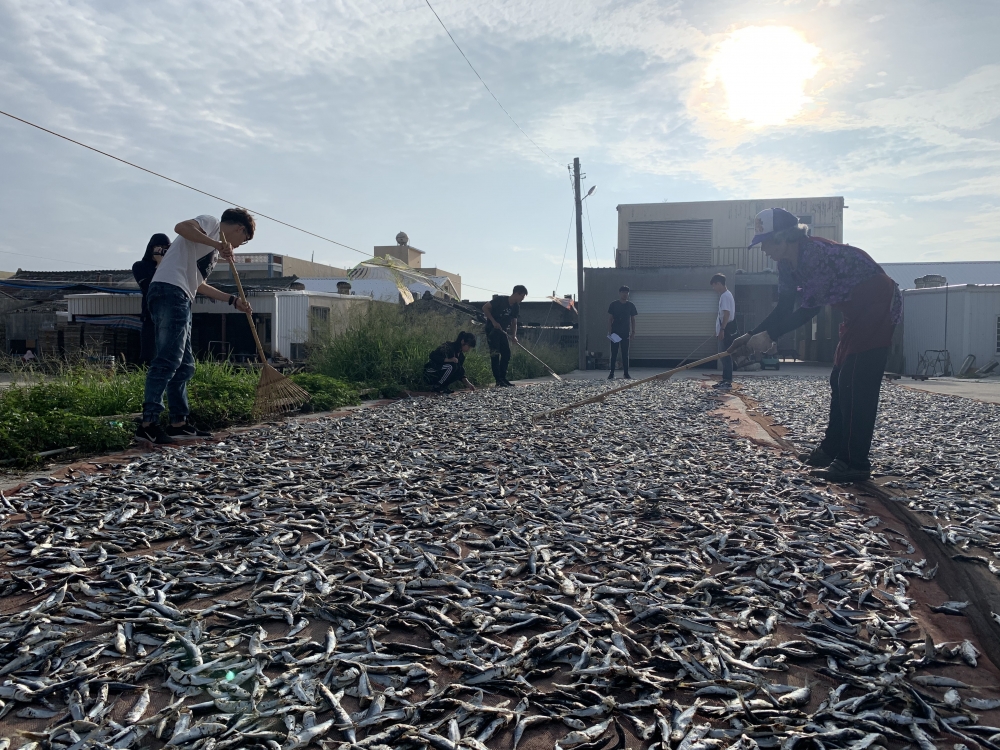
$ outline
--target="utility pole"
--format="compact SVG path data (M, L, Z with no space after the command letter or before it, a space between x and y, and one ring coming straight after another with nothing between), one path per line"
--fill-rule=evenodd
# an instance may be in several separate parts
M578 329L579 341L578 368L582 370L586 369L586 340L585 317L583 305L584 297L583 235L582 228L582 211L580 158L573 159L573 181L575 202L577 265L577 298L576 305L578 313Z

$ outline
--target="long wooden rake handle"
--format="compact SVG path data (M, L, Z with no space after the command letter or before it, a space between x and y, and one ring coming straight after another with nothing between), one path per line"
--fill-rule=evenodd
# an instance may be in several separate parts
M543 361L529 350L516 339L508 333L507 334L508 338L529 355L538 362L556 379L561 381L563 379L556 372Z
M267 360L252 318L252 313L247 310L244 310L253 336L258 354L262 364L267 365ZM249 307L233 257L230 257L228 261L230 266L231 272L236 284L238 290L239 296L245 307ZM223 242L227 241L220 227L220 236Z
M730 352L726 351L690 363L601 393L601 394L569 404L565 406L532 415L533 422L563 414L576 408L587 404L600 402L609 396L655 380L665 380L677 373L730 356Z

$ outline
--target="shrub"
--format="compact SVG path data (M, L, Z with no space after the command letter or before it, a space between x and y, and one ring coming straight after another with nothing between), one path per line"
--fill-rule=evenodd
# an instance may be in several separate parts
M307 407L314 411L326 411L360 403L360 399L357 390L340 380L318 373L300 373L290 376L292 380L309 393L311 397Z
M245 424L251 422L259 374L258 370L239 368L228 362L199 362L196 366L195 373L188 386L188 398L191 411L190 420L209 429L216 429L236 424ZM162 419L167 420L166 411Z
M455 316L428 312L415 314L391 305L377 304L355 315L342 335L314 349L310 362L312 369L320 373L366 387L377 388L383 394L391 392L390 385L417 390L427 389L422 375L430 352L445 341L454 339L462 326ZM478 347L466 355L465 372L473 384L481 386L493 383L488 347L480 327L476 326L478 337ZM512 344L512 357L508 372L509 379L541 377L548 374L543 366ZM542 346L531 350L558 372L569 372L576 367L576 351ZM466 323L465 330L474 328Z

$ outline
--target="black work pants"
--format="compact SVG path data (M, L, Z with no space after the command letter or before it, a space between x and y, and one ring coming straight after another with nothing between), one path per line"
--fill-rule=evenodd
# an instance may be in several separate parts
M870 471L871 465L869 457L879 402L881 385L887 359L888 347L882 347L847 356L842 365L833 369L830 379L832 392L828 427L820 447L827 455L844 461L852 468Z
M626 334L619 343L611 342L610 371L613 374L615 370L618 357L619 348L621 351L621 356L623 371L625 375L629 375L629 358L630 340Z
M445 389L453 383L462 381L465 377L465 372L463 366L457 363L444 362L440 367L429 366L425 370L425 380L429 386L441 389Z
M490 351L490 359L492 372L495 379L498 384L506 381L507 370L511 355L510 344L507 335L504 331L494 329L486 336Z

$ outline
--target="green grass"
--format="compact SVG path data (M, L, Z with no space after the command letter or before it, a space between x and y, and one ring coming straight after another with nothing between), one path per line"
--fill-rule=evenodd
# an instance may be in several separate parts
M360 400L357 390L340 380L318 373L299 373L291 376L291 380L310 393L311 397L308 407L310 411L330 411L344 406L360 404Z
M423 371L430 352L445 341L454 340L461 327L454 316L427 312L417 314L389 305L372 305L364 312L357 314L342 335L314 349L310 364L315 371L367 388L376 388L387 394L402 387L417 390L426 390ZM467 323L464 330L475 330L479 339L477 348L467 355L465 365L467 376L475 386L484 386L493 383L488 348L480 326L472 327ZM511 380L544 376L548 374L542 365L513 345L513 354L508 371ZM542 346L532 351L559 373L569 372L576 367L576 351Z
M28 464L37 453L74 446L82 453L90 454L120 450L130 445L136 423L128 415L142 411L145 370L110 369L78 366L65 369L50 379L12 386L0 392L0 461ZM191 421L210 430L253 422L252 411L259 371L239 368L227 363L199 362L188 388ZM297 375L292 378L313 396L312 409L324 410L358 402L357 392L347 384L321 375Z

